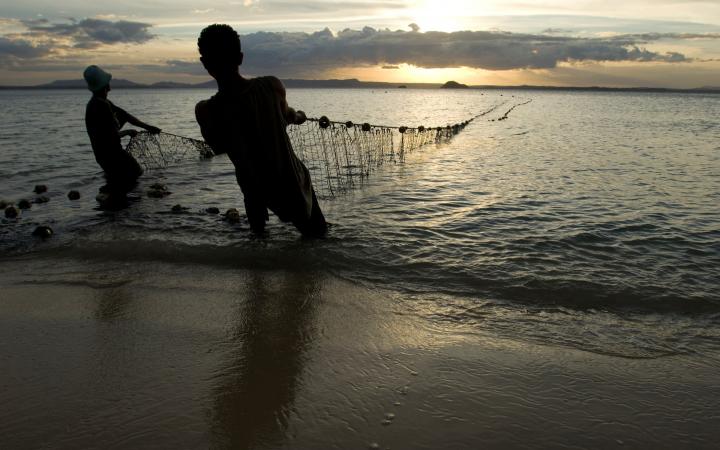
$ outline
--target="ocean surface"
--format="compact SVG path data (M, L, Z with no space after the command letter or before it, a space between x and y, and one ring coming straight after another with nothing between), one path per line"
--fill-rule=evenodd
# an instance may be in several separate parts
M34 261L44 281L75 283L87 279L87 274L71 263L126 266L158 263L191 266L200 274L230 267L254 271L281 270L302 275L310 271L383 293L404 313L420 317L441 328L454 326L468 333L492 333L513 340L629 358L656 358L672 355L701 355L704 364L720 364L720 95L497 91L289 89L288 102L313 117L325 115L333 120L399 126L443 126L465 120L504 100L509 105L529 101L498 122L506 107L474 121L447 144L427 146L375 171L360 189L320 201L326 216L333 226L327 239L309 241L273 217L264 238L253 236L245 221L234 225L204 211L210 207L243 209L242 195L227 157L185 162L146 173L134 192L138 199L121 211L101 211L94 197L105 180L94 160L84 125L86 91L0 91L0 199L10 202L35 198L33 186L47 184L49 202L34 205L17 219L1 218L0 247L2 263ZM114 90L109 99L144 121L181 136L201 137L193 114L195 102L214 94L204 90ZM160 200L145 195L151 183L164 183L173 194ZM30 235L37 225L50 225L56 234L43 241ZM78 189L82 199L70 202L65 194ZM179 214L170 210L176 203L188 208Z

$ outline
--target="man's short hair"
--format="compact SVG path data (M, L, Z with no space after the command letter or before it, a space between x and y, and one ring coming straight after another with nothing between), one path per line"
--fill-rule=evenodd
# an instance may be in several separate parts
M209 60L218 61L226 60L230 58L237 58L241 52L241 44L239 35L231 26L224 24L212 24L203 29L198 39L198 48L202 57Z

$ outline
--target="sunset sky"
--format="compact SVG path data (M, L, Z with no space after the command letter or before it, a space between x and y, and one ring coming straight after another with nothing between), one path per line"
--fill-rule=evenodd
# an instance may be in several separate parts
M168 81L200 82L210 79L198 62L196 40L201 28L212 23L229 23L240 33L246 58L241 72L250 76L272 74L285 78L358 78L365 81L417 82L443 82L451 79L470 84L604 86L654 86L688 88L720 85L720 1L716 0L426 0L362 0L345 2L318 0L219 0L192 2L186 0L64 1L37 0L0 0L0 85L32 85L59 79L78 79L87 64L101 64L116 77L141 82Z

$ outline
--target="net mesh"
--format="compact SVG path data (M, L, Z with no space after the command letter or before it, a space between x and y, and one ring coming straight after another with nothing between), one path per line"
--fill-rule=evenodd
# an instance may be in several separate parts
M212 149L204 141L164 132L158 133L140 132L128 141L126 149L145 169L153 170L166 167L172 164L186 160L202 158L210 158L214 156Z
M387 162L400 162L409 153L426 146L446 143L473 121L497 110L508 103L503 101L460 123L438 127L400 127L332 121L325 117L311 118L301 125L289 125L287 131L295 152L310 171L316 194L320 197L333 197L363 185L372 172ZM212 149L203 141L167 133L152 134L141 131L129 141L127 149L147 170L159 169L180 161L214 156ZM498 120L504 120L517 107L530 102L513 104Z

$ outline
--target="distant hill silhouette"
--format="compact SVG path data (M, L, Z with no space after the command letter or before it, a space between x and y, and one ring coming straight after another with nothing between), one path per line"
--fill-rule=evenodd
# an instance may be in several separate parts
M468 85L456 82L457 81L449 81L447 82L440 87L443 89L468 89L469 87Z
M186 88L200 88L209 87L216 88L216 82L212 80L203 83L193 84L165 81L149 84L138 83L124 79L112 79L111 84L113 88L127 89L144 88L157 88L161 89ZM33 86L26 88L49 89L87 89L85 80L80 79L74 80L56 80L50 83Z
M76 80L56 80L50 83L34 86L35 88L48 89L76 89L81 88L86 89L86 82L81 79ZM112 87L125 88L132 88L143 87L144 85L123 79L114 79L111 81Z
M293 79L284 79L282 81L286 87L293 88L364 88L387 89L398 87L395 83L377 82L363 82L357 79L339 79L317 80ZM121 79L112 79L111 84L112 88L129 89L163 89L208 88L217 89L215 79L200 83L187 83L164 81L148 84L137 83L129 80ZM0 86L4 89L86 89L86 82L80 78L73 80L57 80L50 83L33 86ZM410 83L405 87L424 88L436 88L441 85L434 83Z
M603 87L592 86L584 87L532 86L525 85L517 86L476 85L470 86L454 81L449 81L443 84L435 83L406 83L399 86L398 83L361 81L357 79L335 79L321 80L286 79L281 80L287 88L339 88L393 90L400 88L429 89L472 89L495 90L562 91L619 92L682 93L699 93L720 94L720 87L714 86L708 86L691 89L678 89L645 87L627 88ZM111 84L114 89L218 89L214 79L199 83L187 83L164 81L148 84L139 83L124 79L113 79ZM57 80L49 83L33 86L0 86L0 89L86 89L86 82L80 78L73 80Z

